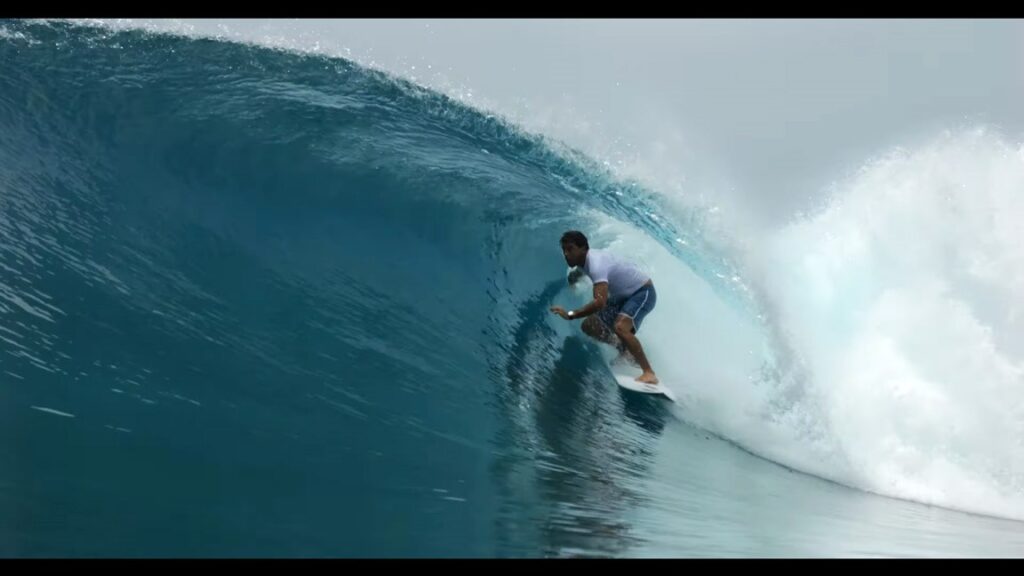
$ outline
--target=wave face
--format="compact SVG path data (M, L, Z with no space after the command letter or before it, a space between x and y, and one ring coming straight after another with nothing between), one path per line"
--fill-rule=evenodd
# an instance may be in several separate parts
M655 458L649 444L669 419L679 419L776 463L868 491L991 514L1024 517L1020 319L1022 252L1013 237L1021 214L1022 155L989 134L961 135L869 167L823 213L805 218L747 253L724 248L706 211L678 207L636 181L623 181L579 153L435 93L340 59L212 40L52 23L10 22L0 26L0 392L5 410L0 490L6 515L0 546L7 555L515 556L565 553L620 554L631 545L626 515L653 495L636 487ZM660 376L682 399L673 409L617 391L604 365L608 354L547 308L584 303L588 288L568 289L557 238L568 228L586 230L593 244L630 254L652 273L660 302L640 333Z

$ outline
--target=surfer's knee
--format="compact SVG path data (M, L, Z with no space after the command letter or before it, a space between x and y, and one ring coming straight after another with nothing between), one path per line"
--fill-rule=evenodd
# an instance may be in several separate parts
M621 315L616 318L614 327L616 335L623 338L629 335L633 334L633 320L627 316Z

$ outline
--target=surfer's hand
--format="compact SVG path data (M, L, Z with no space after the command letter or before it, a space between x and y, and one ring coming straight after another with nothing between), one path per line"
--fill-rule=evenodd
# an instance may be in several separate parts
M558 306L554 306L550 308L551 312L556 314L560 316L564 319L568 319L567 313L562 307Z

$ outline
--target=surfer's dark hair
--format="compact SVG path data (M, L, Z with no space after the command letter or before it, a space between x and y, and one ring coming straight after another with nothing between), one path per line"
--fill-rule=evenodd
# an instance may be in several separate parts
M571 230L563 234L560 241L563 244L571 243L579 247L585 248L589 249L588 241L586 237L581 231Z

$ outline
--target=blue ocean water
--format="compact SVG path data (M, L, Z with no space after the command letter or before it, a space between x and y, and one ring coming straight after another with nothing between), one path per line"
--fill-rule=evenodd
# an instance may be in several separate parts
M814 444L834 427L816 420L773 445L760 445L739 433L730 412L664 370L685 400L681 406L617 389L601 349L547 310L584 297L567 289L558 238L566 228L586 229L595 243L631 250L661 273L664 298L648 337L666 342L684 323L700 338L728 332L743 361L711 354L689 374L711 387L720 366L757 389L770 388L773 424L800 413L807 393L789 374L787 349L762 319L758 298L736 281L736 264L714 248L699 212L670 207L639 183L618 180L581 154L425 89L339 59L219 41L55 23L7 22L0 25L0 467L0 555L7 557L377 557L1017 555L1024 549L1024 526L1013 520L973 515L856 490L855 464L827 441L821 461L786 447L803 438Z

